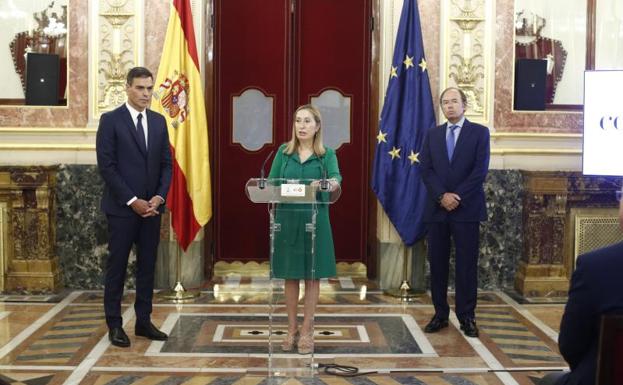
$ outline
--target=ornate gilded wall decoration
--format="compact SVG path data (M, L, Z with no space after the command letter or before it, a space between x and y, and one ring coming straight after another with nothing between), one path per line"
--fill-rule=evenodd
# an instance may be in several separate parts
M0 216L1 246L0 253L2 270L0 270L2 289L11 292L51 292L59 289L60 275L55 247L56 231L56 184L57 166L0 166Z
M97 0L89 3L90 7L90 23L91 27L89 48L90 54L90 62L89 67L90 75L90 122L96 121L103 112L111 110L126 101L125 86L125 77L128 70L132 67L142 64L143 32L142 16L144 12L144 0Z
M493 52L491 34L494 23L493 16L494 2L490 0L445 0L442 15L443 34L442 39L442 46L445 53L442 59L442 89L451 86L459 87L464 91L468 99L468 107L465 114L472 120L487 124L490 118L490 95Z

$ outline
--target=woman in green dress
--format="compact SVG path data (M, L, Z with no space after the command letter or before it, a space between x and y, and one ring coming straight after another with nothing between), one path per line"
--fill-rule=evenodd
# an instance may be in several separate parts
M275 238L272 263L273 277L285 279L285 288L286 308L288 319L288 333L282 345L282 351L291 351L296 345L300 354L309 354L313 349L313 318L319 296L320 278L332 277L336 275L335 254L327 204L319 204L316 219L316 236L314 244L315 256L312 261L309 236L305 231L305 224L311 221L310 208L299 205L281 205L276 212L277 219L282 223L281 230ZM283 178L291 180L320 180L325 174L328 179L329 190L335 190L342 180L339 170L335 151L324 146L322 140L321 115L317 108L309 104L298 107L294 115L291 140L280 146L271 167L269 178ZM299 332L297 323L297 311L299 295L299 282L302 278L305 282L304 318Z

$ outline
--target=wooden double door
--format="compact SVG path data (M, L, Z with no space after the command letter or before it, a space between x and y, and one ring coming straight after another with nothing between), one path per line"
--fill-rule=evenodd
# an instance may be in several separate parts
M244 191L245 182L251 177L259 177L261 166L269 154L291 138L293 110L299 105L311 102L321 107L325 144L336 149L343 180L343 192L339 202L331 208L330 213L338 262L366 262L367 257L370 143L369 124L371 49L371 0L214 0L214 59L212 125L215 218L213 223L215 247L214 261L267 261L269 251L267 207L249 202ZM271 159L266 164L266 175L271 163Z

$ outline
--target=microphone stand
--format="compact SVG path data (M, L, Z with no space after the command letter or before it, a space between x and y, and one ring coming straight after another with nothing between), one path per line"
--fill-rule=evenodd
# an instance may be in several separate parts
M274 150L271 150L271 151L266 158L263 163L260 172L260 177L258 183L259 190L260 189L264 189L266 186L265 170L265 166L267 162L270 158L274 152Z
M323 190L327 190L329 189L329 185L327 177L327 171L326 167L324 163L324 156L320 157L319 158L322 168L322 174L320 182L320 189Z
M326 169L323 168L322 177L320 181L320 189L323 190L328 190L329 186L329 182L328 182Z

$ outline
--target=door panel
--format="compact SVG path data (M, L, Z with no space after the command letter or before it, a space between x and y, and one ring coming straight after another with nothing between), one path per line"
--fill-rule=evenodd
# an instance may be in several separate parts
M342 115L339 122L350 121L349 133L340 135L348 139L336 149L343 179L343 196L331 209L331 218L338 261L365 262L368 209L368 118L370 59L370 0L297 0L295 10L291 15L290 0L215 0L215 131L215 230L216 246L215 261L268 261L268 216L266 207L249 203L244 193L244 184L248 178L259 176L260 167L267 155L290 137L292 113L296 106L307 103L329 89L337 92L343 100L350 100L350 115L348 120ZM250 88L257 89L273 99L273 142L256 151L246 149L232 139L232 99ZM323 116L326 130L331 128L332 111L327 111Z
M215 203L216 260L243 261L265 259L268 254L268 217L266 207L249 202L244 191L244 185L250 177L259 177L261 164L270 152L285 140L284 124L287 119L287 59L290 24L290 8L285 0L216 0L215 5L216 30L215 35L215 122L216 128ZM267 96L272 97L273 107L273 142L256 151L247 150L233 139L233 100L250 88L257 89Z
M343 179L341 199L331 208L331 220L334 236L337 260L351 262L362 261L362 257L366 255L368 172L368 122L370 43L370 5L368 0L312 0L300 2L295 25L296 30L297 64L297 87L296 92L298 104L309 103L312 97L318 96L327 89L335 90L350 99L350 143L342 144L337 150L338 161ZM330 123L326 121L331 115L330 111L322 111L326 129L330 129Z

